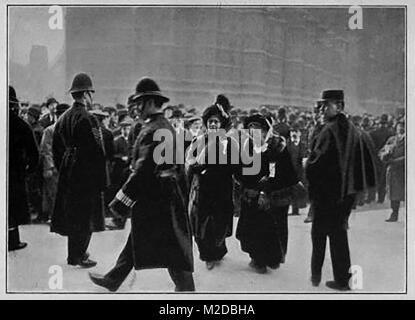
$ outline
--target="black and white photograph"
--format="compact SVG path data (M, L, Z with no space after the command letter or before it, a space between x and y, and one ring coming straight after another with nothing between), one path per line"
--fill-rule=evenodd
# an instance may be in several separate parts
M407 129L409 125L407 91L408 5L397 1L374 6L366 1L359 5L282 3L137 3L36 3L7 1L3 6L5 19L3 73L4 135L4 238L4 295L57 295L103 297L125 293L137 297L186 294L187 298L253 295L290 295L297 297L384 295L399 298L408 294L408 263L413 254L408 197Z

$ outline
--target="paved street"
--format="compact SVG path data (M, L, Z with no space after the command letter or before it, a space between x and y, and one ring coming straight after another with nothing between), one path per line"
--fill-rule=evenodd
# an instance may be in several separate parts
M312 287L309 281L310 273L309 269L311 253L310 224L303 224L306 210L302 210L302 216L289 217L289 241L287 261L277 270L269 270L267 274L257 274L248 266L249 256L240 250L239 242L233 237L227 241L229 252L221 265L211 271L207 270L203 262L198 259L197 247L194 245L195 267L194 274L197 292L231 292L306 293L333 292L324 287L324 281L332 279L331 259L327 248L322 284L317 288ZM405 290L405 211L401 208L400 221L396 223L383 222L389 215L391 209L371 207L365 207L357 212L353 212L349 222L350 226L349 235L352 264L361 266L363 273L363 289L355 292L401 292ZM21 238L30 244L26 249L8 254L8 292L78 292L103 293L107 291L94 285L89 281L86 270L66 265L66 238L50 233L47 225L21 225ZM110 231L94 234L89 249L92 258L98 261L98 266L90 271L104 272L112 267L127 238L129 226L124 231ZM166 270L161 269L132 272L118 292L171 292L175 289ZM51 290L48 285L50 276L49 268L54 265L62 266L63 273L63 289Z

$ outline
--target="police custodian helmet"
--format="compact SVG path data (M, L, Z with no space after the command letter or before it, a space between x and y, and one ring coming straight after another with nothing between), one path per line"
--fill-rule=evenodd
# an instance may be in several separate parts
M159 87L156 82L152 79L147 77L141 79L138 83L136 87L135 94L130 98L132 101L136 101L141 99L145 97L151 96L160 98L163 103L168 102L169 98L165 97L161 92Z
M93 87L91 78L85 73L79 73L73 79L71 87L69 91L70 93L81 92L86 91L95 92L94 88Z

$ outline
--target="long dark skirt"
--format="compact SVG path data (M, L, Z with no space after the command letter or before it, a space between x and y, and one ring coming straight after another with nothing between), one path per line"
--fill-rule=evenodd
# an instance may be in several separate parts
M274 267L282 262L283 254L283 250L280 238L278 234L278 228L274 216L270 211L263 211L258 209L256 203L248 203L246 200L242 199L241 204L241 215L239 219L236 234L237 239L240 241L241 249L250 255L251 259L255 261L257 265L264 266Z

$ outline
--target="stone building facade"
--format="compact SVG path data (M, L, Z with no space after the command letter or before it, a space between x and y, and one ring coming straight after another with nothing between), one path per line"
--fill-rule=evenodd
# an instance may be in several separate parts
M65 12L65 59L67 88L75 72L83 71L92 74L96 88L96 100L105 104L124 103L141 76L153 76L174 104L181 103L202 108L212 103L218 93L225 93L234 105L244 108L256 107L262 104L279 105L312 106L322 90L328 88L341 88L345 90L350 108L355 111L384 112L404 105L405 83L404 62L405 34L405 11L400 8L393 9L369 8L363 10L363 30L351 30L347 27L350 16L348 8L256 7L94 7L86 8L68 7Z

